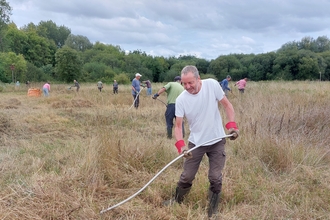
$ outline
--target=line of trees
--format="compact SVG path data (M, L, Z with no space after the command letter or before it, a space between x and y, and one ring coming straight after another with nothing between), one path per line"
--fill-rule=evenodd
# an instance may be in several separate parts
M220 80L230 74L234 80L246 77L254 81L267 80L319 80L321 76L323 80L330 80L330 39L326 36L321 36L316 39L307 36L298 42L288 42L276 51L262 54L236 54L222 55L211 61L190 55L175 57L151 56L139 50L131 51L127 53L118 46L97 42L92 44L86 36L74 35L68 27L58 25L52 21L42 21L37 24L30 23L20 28L10 21L12 7L4 0L0 0L0 81L7 83L18 81L33 81L37 82L49 80L61 82L70 82L77 78L80 82L93 82L101 80L105 82L111 82L115 79L120 83L129 83L136 72L141 73L145 78L155 82L171 81L178 74L185 65L196 65L204 79L210 77Z

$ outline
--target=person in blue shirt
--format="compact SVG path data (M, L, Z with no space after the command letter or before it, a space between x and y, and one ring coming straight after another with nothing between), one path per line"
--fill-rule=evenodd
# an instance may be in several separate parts
M142 75L138 73L137 74L136 72L135 77L132 81L132 96L133 94L134 103L133 103L135 108L138 109L139 105L139 100L140 88L141 82L140 84L140 79Z
M223 80L220 82L220 84L222 88L225 93L226 96L228 96L228 91L232 91L231 90L228 86L228 82L231 80L231 76L230 75L226 75L228 76Z

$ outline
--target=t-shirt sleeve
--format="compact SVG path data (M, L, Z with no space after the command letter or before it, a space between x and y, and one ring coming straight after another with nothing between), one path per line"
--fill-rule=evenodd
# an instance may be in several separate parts
M213 84L212 82L212 86L215 88L213 90L215 94L215 96L218 101L222 100L225 94L222 89L218 82L214 80L214 82L212 79Z
M168 82L167 84L163 86L166 90L170 90L169 89L171 86L170 82L169 84Z
M182 96L181 95L176 99L175 108L175 116L178 117L184 117L184 105Z

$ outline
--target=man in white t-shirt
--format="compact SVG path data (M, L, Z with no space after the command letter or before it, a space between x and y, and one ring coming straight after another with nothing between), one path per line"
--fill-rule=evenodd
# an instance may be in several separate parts
M226 97L218 82L213 79L209 79L201 80L196 66L185 66L181 72L181 81L185 89L176 100L176 106L175 113L176 117L175 128L175 137L177 142L175 144L179 154L183 154L186 159L184 162L184 169L177 184L176 192L174 198L164 202L165 205L169 205L175 202L182 203L185 195L189 192L198 169L205 153L208 156L210 165L208 175L210 184L209 191L209 204L208 213L209 217L216 215L219 203L222 184L222 171L224 167L226 155L225 152L225 146L226 140L222 137L226 136L223 126L218 104L220 101L225 111L228 122L225 127L228 129L230 134L234 134L230 138L232 141L238 137L238 129L235 121L235 113L232 105ZM190 132L188 148L183 140L182 131L182 125L183 117L186 117L189 125ZM193 151L188 153L186 151L196 146L200 146Z

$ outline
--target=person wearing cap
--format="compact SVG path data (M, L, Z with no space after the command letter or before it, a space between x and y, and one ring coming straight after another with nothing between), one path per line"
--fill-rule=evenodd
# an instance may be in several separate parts
M139 102L140 86L141 86L140 79L142 76L141 74L137 73L136 72L135 77L132 81L132 93L134 102L134 106L137 110L139 106Z
M228 86L230 79L231 81L231 77L230 75L226 75L228 76L223 80L222 80L220 84L226 96L228 96L228 91L232 91L231 90Z
M154 94L152 98L155 99L161 94L164 92L168 93L167 94L167 107L165 112L165 116L167 131L167 138L171 139L172 137L173 119L175 119L175 105L176 99L184 90L183 86L181 84L181 77L177 75L174 79L174 82L170 82L165 85L155 94ZM182 122L182 131L184 137L184 125Z

